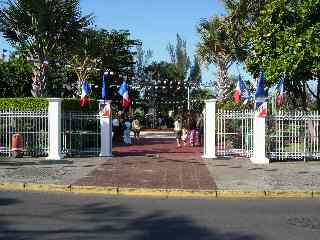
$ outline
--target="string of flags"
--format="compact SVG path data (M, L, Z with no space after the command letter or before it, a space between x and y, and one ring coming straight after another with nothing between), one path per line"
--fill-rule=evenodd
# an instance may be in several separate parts
M259 117L266 117L267 113L267 101L266 103L267 98L266 98L264 89L265 81L264 75L263 72L260 72L258 82L256 88L256 92L254 96L248 90L245 84L240 75L239 75L235 90L234 91L233 98L236 103L240 103L241 99L241 98L245 99L244 103L245 103L249 100L255 100L255 108ZM284 101L284 78L281 78L277 83L275 88L273 94L276 95L276 102L278 106L279 106L283 105Z
M123 80L123 81L118 92L122 97L122 99L121 104L124 109L127 109L129 106L131 102L131 98L130 98L128 90L128 86L125 80ZM82 89L80 99L80 105L83 107L89 105L90 101L88 96L91 90L91 88L87 81L84 81L82 85ZM106 89L106 80L107 72L105 72L102 77L102 91L101 93L102 99L106 100L107 96Z

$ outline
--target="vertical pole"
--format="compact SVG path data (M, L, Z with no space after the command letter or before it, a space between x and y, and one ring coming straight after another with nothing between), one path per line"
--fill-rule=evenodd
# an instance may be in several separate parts
M190 88L188 84L187 93L187 108L189 112L190 109Z
M215 153L216 148L215 137L216 131L215 127L216 121L216 101L215 99L205 100L205 117L204 140L204 155L201 157L208 159L212 159L216 158L216 151Z
M257 164L268 164L270 159L266 158L266 147L265 143L266 129L266 118L264 117L258 117L256 114L253 123L253 157L250 159L252 163Z
M59 160L63 159L63 157L61 153L61 99L59 98L49 98L48 100L49 104L48 111L48 147L49 151L47 159L50 160Z
M99 156L104 157L111 157L112 155L112 119L111 104L111 100L99 100L99 107L100 121L101 141L101 147Z

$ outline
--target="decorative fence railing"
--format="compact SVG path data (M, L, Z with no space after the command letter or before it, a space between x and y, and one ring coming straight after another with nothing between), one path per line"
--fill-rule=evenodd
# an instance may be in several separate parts
M9 110L0 110L0 155L11 156L11 148L12 138L13 134L19 133L22 138L23 148L23 152L25 156L43 156L47 155L48 149L48 111L31 111Z
M250 157L252 153L253 149L253 125L254 111L249 110L237 111L230 111L218 109L216 113L216 156L227 156L234 155Z
M274 160L307 160L309 159L316 160L320 159L319 134L320 116L318 112L284 112L282 111L267 118L267 157Z
M96 113L70 112L62 112L62 142L62 153L68 155L95 155L99 154L100 150L100 116Z

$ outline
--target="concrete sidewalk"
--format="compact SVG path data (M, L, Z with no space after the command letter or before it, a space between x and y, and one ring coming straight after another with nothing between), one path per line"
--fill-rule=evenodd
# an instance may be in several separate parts
M44 159L31 159L27 158L17 159L0 158L0 188L8 188L11 183L17 183L24 189L31 184L50 185L54 184L57 190L57 185L68 192L71 188L84 189L89 192L97 193L96 189L110 189L115 195L124 189L131 189L134 195L151 195L168 196L171 192L175 192L177 196L243 196L266 196L271 192L285 192L292 196L301 196L301 194L292 195L293 192L298 192L305 196L318 196L320 192L320 162L308 162L272 163L268 165L253 165L248 159L238 158L207 160L201 159L202 149L190 147L176 148L174 138L144 138L141 145L119 146L113 148L114 157L108 158L91 157L87 158L72 158L61 161L48 161ZM194 194L183 194L183 192L193 192ZM146 194L149 192L158 192L154 194ZM224 195L221 193L230 193Z

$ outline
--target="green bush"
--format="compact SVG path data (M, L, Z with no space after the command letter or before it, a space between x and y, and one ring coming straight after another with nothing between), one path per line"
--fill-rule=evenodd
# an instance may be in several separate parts
M47 110L48 108L48 99L46 98L40 98L27 97L23 98L0 98L0 110L10 109L19 110ZM99 104L97 100L94 100L90 99L90 104L84 107L81 107L80 104L79 99L74 99L68 98L66 99L62 99L62 111L87 112L97 112L98 110L98 106ZM121 110L118 106L114 105L112 105L112 109L113 115L115 115Z
M98 106L99 104L97 100L94 100L90 99L90 104L84 107L80 106L80 99L72 98L67 98L62 100L62 111L66 111L85 112L95 112L98 110Z
M0 98L0 109L7 109L26 110L46 110L48 107L48 100L45 98L37 98L28 97L24 98Z

